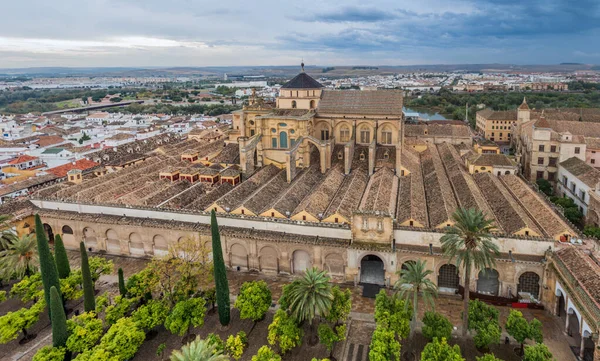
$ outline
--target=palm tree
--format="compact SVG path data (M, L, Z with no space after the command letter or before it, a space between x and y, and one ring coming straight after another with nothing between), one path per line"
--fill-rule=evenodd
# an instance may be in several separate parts
M434 271L426 269L426 261L420 260L416 262L406 262L407 268L397 272L400 277L394 286L398 293L399 297L405 299L405 306L408 307L409 301L413 304L412 323L410 335L411 339L417 325L418 313L418 298L420 294L424 301L433 309L435 306L433 298L437 296L437 286L427 277Z
M31 275L36 271L38 266L37 245L35 237L32 235L24 235L20 237L14 235L14 236L6 238L4 248L0 253L0 269L4 273L3 276L7 279L14 275L19 279L25 276Z
M11 224L10 219L11 221L11 216L7 215L0 215L0 249L4 249L6 245L6 243L10 238L14 237L14 233Z
M499 248L493 241L493 237L491 233L493 227L491 219L487 219L483 212L474 208L466 209L462 208L457 210L452 216L455 223L453 226L447 228L446 233L440 238L443 253L452 260L455 259L457 268L461 268L461 265L465 269L463 307L463 324L462 335L466 336L468 325L468 312L471 272L473 268L476 270L488 268L493 268L495 265L495 259L499 254Z
M205 340L197 338L195 340L183 346L181 350L174 350L170 357L170 361L230 361L229 357L225 355L220 351L215 350L215 345L211 345Z
M306 271L303 277L291 283L286 289L287 293L287 301L292 314L298 322L309 321L312 336L315 334L314 320L319 316L323 316L327 315L331 307L333 296L329 278L326 271L321 271L316 268L311 268Z

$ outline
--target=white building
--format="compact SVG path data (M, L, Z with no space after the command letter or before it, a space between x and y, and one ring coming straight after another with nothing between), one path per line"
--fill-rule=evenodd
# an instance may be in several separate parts
M584 216L587 215L587 211L590 200L590 193L595 192L600 196L600 190L599 186L600 178L600 170L593 167L577 157L573 157L558 163L558 169L557 190L560 195L570 198L575 202Z

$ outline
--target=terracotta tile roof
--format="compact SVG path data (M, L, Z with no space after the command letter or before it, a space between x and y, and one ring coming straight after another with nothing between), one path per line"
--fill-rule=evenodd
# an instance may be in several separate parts
M262 168L257 172L253 174L250 178L234 188L231 192L227 193L216 202L219 206L227 211L227 212L232 211L240 206L245 200L253 195L255 191L265 184L266 181L276 176L281 170L273 165L269 165Z
M512 121L516 121L517 119L517 111L495 111L489 108L478 112L476 114L481 116L487 120L497 120Z
M522 180L517 175L507 175L499 177L502 182L515 198L526 210L530 214L532 219L542 228L548 237L554 238L565 233L573 235L577 234L546 202Z
M388 214L394 217L395 213L396 199L398 192L398 178L390 168L383 167L373 174L370 178L358 210L365 211L380 211Z
M325 175L321 173L319 163L313 163L309 168L298 175L296 177L289 188L284 192L280 196L273 206L274 209L285 216L291 216L294 210L305 198L309 197L312 191L325 179Z
M600 307L600 266L594 262L589 255L585 254L584 252L573 247L567 247L558 251L554 254L560 259L567 269L577 281L580 287L583 288L595 303L596 307Z
M591 188L595 188L598 182L600 182L600 170L593 167L580 159L576 157L572 157L560 163L559 166L565 169Z
M477 153L473 153L469 158L469 163L479 166L506 166L504 167L512 166L516 166L516 163L507 156L508 155L503 154Z
M99 166L100 164L87 159L81 159L76 161L53 168L47 170L47 172L59 178L67 176L68 171L75 169L78 169L83 171L89 169Z
M400 177L396 216L398 223L402 223L407 220L412 219L420 223L425 227L429 226L426 199L420 160L418 154L409 148L403 150L401 161L402 166L408 169L411 173L406 176Z
M432 125L418 124L417 125L411 124L405 124L405 137L431 137L435 136L446 137L470 137L471 135L468 125L444 125L436 124Z
M8 162L8 164L13 165L17 165L19 164L28 162L33 161L38 159L38 157L35 157L27 155L22 155Z
M352 214L355 210L357 210L368 181L369 177L366 169L362 168L357 168L352 170L350 174L345 177L344 181L337 191L325 213L324 218L328 217L336 213L340 214L348 220L351 220Z
M331 114L349 114L372 115L388 115L398 117L402 117L403 97L403 92L398 90L378 90L366 91L346 90L342 91L336 90L324 90L316 112L322 114L328 113Z
M42 148L58 144L65 142L65 141L62 137L58 136L39 136L37 144Z
M489 173L479 173L472 176L494 214L499 226L508 234L513 234L525 228L528 228L537 234L542 236L542 232L521 206L516 201L506 188L501 183L497 177Z
M443 168L439 155L436 147L429 147L427 150L421 153L422 168L428 212L430 223L430 227L434 228L449 220L457 208L457 203L452 188Z
M305 198L301 202L291 214L296 214L304 210L318 219L319 214L324 215L327 208L335 195L338 188L340 187L344 180L344 175L340 166L332 168L328 171L324 180Z

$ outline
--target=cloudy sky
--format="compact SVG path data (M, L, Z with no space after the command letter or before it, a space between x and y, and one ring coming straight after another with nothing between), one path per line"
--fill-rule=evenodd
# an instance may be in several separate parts
M214 1L202 0L20 0L3 7L0 35L0 67L65 66L192 66L247 65L295 65L304 57L306 64L329 65L389 65L479 63L548 64L565 62L600 63L600 0L382 0L360 1L330 0L308 1L258 0L249 1L233 0Z

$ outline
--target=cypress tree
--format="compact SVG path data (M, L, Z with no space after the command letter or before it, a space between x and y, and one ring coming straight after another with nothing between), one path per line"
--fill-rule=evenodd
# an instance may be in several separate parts
M55 247L54 252L55 252L54 256L58 273L59 278L63 279L68 277L71 271L67 254L64 245L61 235L55 235Z
M126 288L124 279L123 272L122 268L119 268L118 271L118 281L119 291L121 295L125 297L127 293L127 289Z
M35 229L36 235L40 269L44 291L44 295L47 307L50 307L50 291L51 287L55 287L61 300L60 283L57 268L48 244L48 239L40 218L37 213L35 216Z
M216 218L216 214L214 210L211 211L211 223L212 245L213 256L214 274L216 289L216 296L220 323L224 326L228 325L230 321L230 295L226 271L222 252L222 248L220 239L220 235Z
M83 284L84 298L84 308L85 312L95 311L96 307L95 305L95 301L94 286L90 271L87 253L84 242L80 242L81 262L81 268Z
M63 306L61 298L56 287L52 286L50 290L51 295L50 298L50 307L52 335L52 339L53 347L65 347L68 336L68 333L66 321L66 317Z

